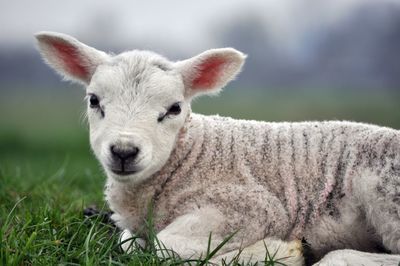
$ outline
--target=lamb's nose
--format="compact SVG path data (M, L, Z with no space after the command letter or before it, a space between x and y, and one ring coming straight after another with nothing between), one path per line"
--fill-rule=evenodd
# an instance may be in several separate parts
M111 152L113 156L122 160L126 160L131 159L131 160L135 159L138 153L139 153L139 149L136 147L122 148L112 145L110 148Z

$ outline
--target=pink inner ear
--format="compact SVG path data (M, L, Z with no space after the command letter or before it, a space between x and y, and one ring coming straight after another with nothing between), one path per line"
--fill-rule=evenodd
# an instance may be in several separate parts
M222 67L226 62L226 58L216 57L211 57L204 62L199 65L198 68L199 69L196 77L193 81L192 84L192 88L194 89L198 88L207 89L212 89L217 82L218 78L221 73Z
M63 63L66 71L73 76L86 80L89 75L89 71L88 71L87 67L85 67L82 61L76 48L71 45L58 41L54 41L50 43L55 49L57 52L59 57Z

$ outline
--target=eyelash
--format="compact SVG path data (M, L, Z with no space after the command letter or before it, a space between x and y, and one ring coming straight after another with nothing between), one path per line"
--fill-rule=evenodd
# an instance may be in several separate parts
M158 122L162 122L163 121L165 117L172 115L176 116L180 114L181 112L181 103L179 102L177 102L175 103L169 107L167 112L159 116L157 120Z

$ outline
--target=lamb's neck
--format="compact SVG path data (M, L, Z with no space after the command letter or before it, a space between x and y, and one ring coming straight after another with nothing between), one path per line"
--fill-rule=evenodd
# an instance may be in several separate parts
M200 116L195 114L191 114L187 119L179 134L177 138L175 147L170 156L166 164L162 168L162 169L149 178L148 186L151 186L154 190L154 199L156 199L157 195L162 192L164 186L174 174L183 164L187 164L190 159L197 156L197 149L194 149L195 146L199 146L203 141L203 125L202 120Z
M175 147L170 156L166 164L160 170L144 181L140 183L123 183L117 182L110 178L108 179L106 187L106 196L111 208L114 212L122 214L124 217L134 214L136 216L130 218L129 225L122 224L118 225L123 228L128 228L135 229L141 224L148 213L148 207L152 204L156 202L158 197L162 192L165 186L172 177L176 178L174 175L177 169L179 168L189 160L196 157L199 151L196 147L201 146L203 139L203 125L202 118L197 115L188 118L177 139ZM129 205L129 213L124 214L127 210Z

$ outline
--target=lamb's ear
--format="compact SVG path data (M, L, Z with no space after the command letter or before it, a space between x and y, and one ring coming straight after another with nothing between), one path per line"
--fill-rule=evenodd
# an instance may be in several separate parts
M191 97L199 94L210 93L217 93L230 81L239 73L244 63L246 56L242 53L232 48L224 48L220 49L214 49L206 51L192 58L182 61L176 63L179 70L183 78L186 92L186 96Z
M99 51L80 42L76 39L70 36L64 34L51 32L40 32L34 35L37 40L39 51L46 62L66 79L81 82L79 83L89 84L93 74L98 66L106 60L108 56L106 53Z

